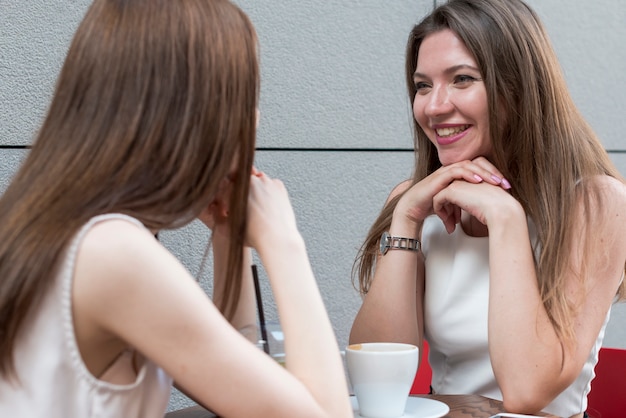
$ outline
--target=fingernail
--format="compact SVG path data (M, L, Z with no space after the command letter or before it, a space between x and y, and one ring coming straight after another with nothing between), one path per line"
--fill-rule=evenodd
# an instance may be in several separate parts
M495 175L491 175L491 179L495 181L496 183L500 184L503 180L497 176Z
M502 179L502 184L505 190L506 188L507 190L511 188L511 186L509 182L505 179Z
M479 175L475 174L473 176L478 182L482 182L483 180Z

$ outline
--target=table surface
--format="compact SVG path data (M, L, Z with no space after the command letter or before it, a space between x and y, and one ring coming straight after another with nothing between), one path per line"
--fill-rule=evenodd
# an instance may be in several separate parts
M487 418L499 412L505 412L502 402L478 395L415 395L437 400L446 403L450 408L450 412L443 418ZM164 418L215 418L214 414L199 406L195 406L166 414ZM549 414L539 414L542 416L551 417Z

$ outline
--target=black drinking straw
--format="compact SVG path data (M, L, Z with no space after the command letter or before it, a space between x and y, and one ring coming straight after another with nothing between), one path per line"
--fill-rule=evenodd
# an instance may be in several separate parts
M256 300L257 307L263 344L263 349L265 353L269 354L269 349L267 333L262 302L261 293L259 282L257 267L254 263L251 266L255 290Z

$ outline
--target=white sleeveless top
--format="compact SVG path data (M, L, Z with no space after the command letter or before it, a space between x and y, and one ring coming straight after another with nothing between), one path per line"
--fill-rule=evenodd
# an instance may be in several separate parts
M469 237L458 224L452 235L447 233L441 220L433 215L425 220L422 232L422 239L426 273L424 319L425 336L430 348L429 361L433 371L432 386L436 394L477 394L502 401L502 394L496 382L490 360L488 345L489 249L489 237ZM594 370L610 313L610 309L602 328L578 378L543 410L557 416L569 417L586 410L590 383L594 376ZM531 221L529 227L532 241L536 241L536 232Z
M98 379L87 370L78 349L73 327L71 294L76 255L79 244L89 229L97 222L108 219L125 219L143 228L140 222L124 215L110 214L93 218L78 233L72 241L66 252L60 268L49 291L29 317L16 342L15 352L15 363L19 384L0 379L0 417L23 418L45 417L50 418L144 418L163 417L167 407L172 381L161 369L147 359L143 363L134 382L126 385L112 384ZM125 353L104 373L108 376L116 376L132 357L132 353Z

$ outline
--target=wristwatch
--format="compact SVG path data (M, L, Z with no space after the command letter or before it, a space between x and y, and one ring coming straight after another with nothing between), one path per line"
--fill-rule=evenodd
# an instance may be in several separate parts
M420 241L416 239L401 237L391 236L387 231L382 234L380 241L380 254L385 255L389 249L399 249L420 252Z

